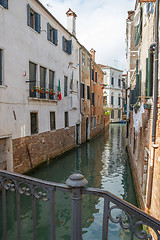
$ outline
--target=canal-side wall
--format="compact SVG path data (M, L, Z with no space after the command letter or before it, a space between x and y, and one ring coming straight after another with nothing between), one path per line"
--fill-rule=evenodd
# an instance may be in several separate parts
M142 120L141 124L139 119L140 128L139 126L139 131L135 131L133 115L132 111L130 115L130 120L128 130L127 147L132 170L132 172L136 188L140 205L143 210L146 210L146 194L147 182L148 164L149 158L148 153L150 148L151 126L151 111L145 109L143 114L142 115Z
M22 138L14 139L13 142L13 169L14 171L19 173L23 173L30 170L34 167L35 167L39 164L66 151L76 146L75 137L75 126L64 129L60 129L55 131L38 134L35 135Z

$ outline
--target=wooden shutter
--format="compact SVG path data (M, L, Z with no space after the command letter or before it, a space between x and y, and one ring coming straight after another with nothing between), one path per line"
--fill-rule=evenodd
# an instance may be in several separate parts
M0 0L0 5L7 9L8 9L8 0Z
M92 79L94 82L94 69L92 69Z
M139 96L141 96L141 85L142 77L142 73L140 69L139 74Z
M148 58L146 58L146 96L148 96L148 86L149 88L148 84L149 86L148 81Z
M47 40L51 41L49 40L51 39L50 36L50 25L51 24L47 23Z
M148 96L152 96L153 94L153 51L149 51L151 50L149 48L148 55Z
M72 50L72 40L68 40L67 43L67 53L70 54L71 54Z
M40 33L40 29L41 21L40 14L36 13L35 14L35 30L39 33Z
M27 25L30 26L30 5L28 3L27 8Z
M53 27L53 42L56 46L57 45L58 39L58 33L57 29L54 29Z
M62 50L65 51L64 40L64 35L62 38Z

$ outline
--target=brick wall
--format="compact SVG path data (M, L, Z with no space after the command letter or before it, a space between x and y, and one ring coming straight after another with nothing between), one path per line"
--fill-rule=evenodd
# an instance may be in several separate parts
M27 171L50 158L55 157L55 156L64 152L76 146L75 139L75 127L69 127L71 128L61 129L51 132L47 132L30 136L13 140L13 168L15 172L18 172L23 173Z

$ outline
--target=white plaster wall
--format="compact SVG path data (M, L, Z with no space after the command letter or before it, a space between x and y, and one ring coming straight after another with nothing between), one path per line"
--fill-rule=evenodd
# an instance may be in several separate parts
M79 61L79 45L76 40L45 12L35 1L16 0L14 1L9 1L9 9L4 9L0 6L0 48L3 49L3 60L4 86L0 86L0 110L1 114L0 123L0 136L11 134L13 138L17 138L30 135L30 111L38 112L38 117L39 133L49 131L50 129L50 121L49 117L50 111L56 111L56 129L64 128L64 112L69 111L69 126L74 126L79 120L79 101L76 102L76 109L72 110L69 103L70 94L64 98L64 76L68 76L68 90L73 70L69 65L72 61L74 68L74 85L79 79L79 69L78 65ZM29 83L25 82L29 80L29 61L36 63L39 70L40 65L55 72L55 85L57 85L60 78L62 97L62 101L58 102L50 102L46 100L37 101L29 100ZM27 4L29 3L31 7L41 15L41 28L42 32L39 34L27 25ZM55 28L58 29L58 46L56 46L47 40L47 21ZM62 36L69 40L72 39L72 53L70 56L62 50ZM15 111L16 119L14 118L13 111ZM37 74L37 80L40 81L39 76ZM77 99L79 99L79 92L77 95ZM26 76L22 75L26 72Z

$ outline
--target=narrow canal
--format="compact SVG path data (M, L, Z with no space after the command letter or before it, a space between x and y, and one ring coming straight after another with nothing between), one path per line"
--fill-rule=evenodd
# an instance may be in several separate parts
M43 165L30 174L35 177L51 181L64 183L71 173L77 172L83 174L88 181L88 186L105 189L111 192L121 198L135 205L136 205L136 200L132 177L127 154L125 148L125 125L121 124L110 125L109 130L104 134L85 144L80 147L75 149L60 157ZM83 209L82 216L83 220L82 224L83 228L83 240L99 240L102 236L102 228L103 200L100 198L92 196L85 196L83 199ZM70 240L71 209L71 204L70 195L66 193L62 193L56 192L56 236L58 240ZM47 204L41 201L37 201L37 240L49 240L49 223L48 221L49 209ZM31 219L32 213L32 207L31 200L24 196L22 196L21 213L22 240L32 239L32 223ZM15 221L16 217L15 205L15 200L12 192L7 199L10 207L10 212L8 212L8 239L11 240L16 239L17 234L14 229L16 229L16 225ZM129 239L129 233L120 229L119 225L109 223L109 240ZM0 235L0 239L2 239L2 235Z

